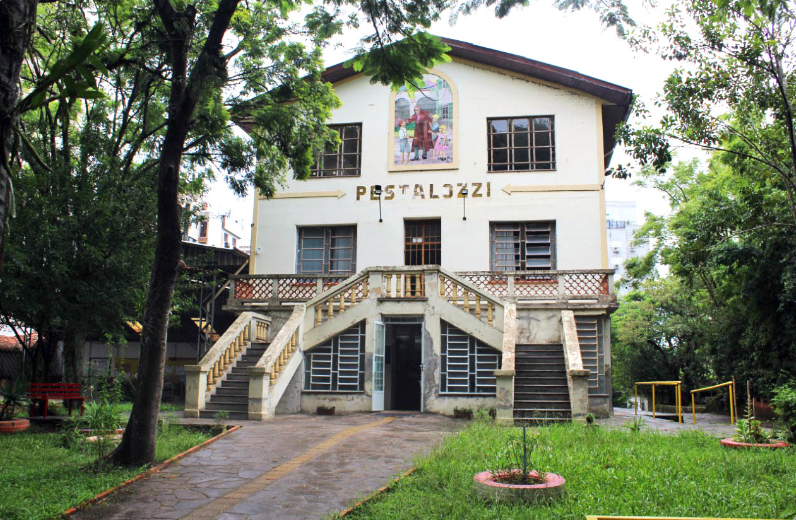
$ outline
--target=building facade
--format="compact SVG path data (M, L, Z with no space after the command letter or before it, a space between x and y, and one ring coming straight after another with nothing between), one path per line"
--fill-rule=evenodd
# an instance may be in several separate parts
M528 59L448 39L452 61L429 71L415 88L392 91L338 64L325 72L342 103L328 123L340 133L340 145L322 153L308 181L291 181L271 199L256 199L249 275L236 278L229 306L242 313L240 323L194 371L197 381L187 415L224 409L257 418L281 411L313 412L320 406L334 406L337 412L389 409L419 410L450 414L457 408L495 408L502 419L565 419L590 412L610 414L610 313L615 307L608 257L603 182L617 124L627 117L631 93L628 89ZM226 342L268 343L261 357L238 364L224 361ZM248 381L246 408L234 409L235 401L218 395L234 379Z

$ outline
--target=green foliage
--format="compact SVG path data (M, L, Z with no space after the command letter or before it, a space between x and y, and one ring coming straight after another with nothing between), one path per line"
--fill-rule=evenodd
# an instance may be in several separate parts
M146 469L141 467L127 469L114 466L103 466L101 471L97 471L94 455L78 443L64 444L62 435L58 433L26 432L0 437L0 450L3 454L3 463L0 469L0 518L7 520L46 520L58 517L62 512L91 498L111 487L116 486ZM210 433L174 427L164 435L159 435L155 462L161 462L207 440Z
M4 381L0 386L0 420L10 420L14 418L17 412L17 409L24 405L27 400L27 382L20 379L13 381Z
M229 413L226 411L220 410L222 411L217 411L214 415L214 420L217 428L223 430L221 431L226 431L227 427L228 426L224 423L229 420Z
M796 487L796 469L787 450L756 451L750 450L726 450L715 438L700 432L684 432L676 436L647 431L632 436L612 428L587 429L573 424L540 428L537 448L534 453L534 465L566 478L567 494L555 502L531 509L527 505L484 502L473 494L473 475L485 470L485 460L518 434L517 428L475 422L460 433L447 437L442 445L418 462L418 471L392 485L389 493L382 494L353 511L349 516L355 520L384 520L396 518L454 518L463 520L494 519L578 520L590 515L728 518L792 518L785 515L793 510L793 491Z
M768 434L762 427L761 421L755 419L751 403L747 401L745 418L737 420L736 433L733 437L735 441L755 444L763 444L768 442L770 438Z
M777 426L775 429L785 441L792 443L796 443L796 384L791 384L778 387L774 389L771 402L774 407L777 419Z
M646 425L646 419L642 416L636 416L631 420L626 422L621 426L626 429L631 433L636 434L640 433Z
M519 475L508 480L501 478L501 482L509 482L513 484L529 484L544 483L546 473L532 463L532 455L538 447L538 433L534 430L528 432L526 428L516 428L513 436L495 451L487 462L493 477L500 477L501 475L512 474L515 470L519 470ZM533 471L537 472L531 475Z

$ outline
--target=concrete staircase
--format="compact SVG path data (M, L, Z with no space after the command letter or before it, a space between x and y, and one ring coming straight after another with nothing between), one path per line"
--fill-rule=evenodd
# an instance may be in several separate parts
M517 344L516 349L516 372L514 384L514 419L523 422L537 422L570 421L572 416L563 346L559 344Z
M249 382L248 367L253 366L258 362L268 347L267 343L252 343L250 347L246 350L241 358L229 371L225 379L221 381L203 409L198 415L202 418L214 418L216 413L220 411L226 411L231 419L248 419Z

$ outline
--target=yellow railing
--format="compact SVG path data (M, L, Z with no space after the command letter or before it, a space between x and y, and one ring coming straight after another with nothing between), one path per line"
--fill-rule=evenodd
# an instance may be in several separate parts
M425 288L424 273L416 271L409 271L405 272L383 272L383 286L382 297L387 298L421 298L425 297Z
M368 274L343 283L332 289L320 299L316 301L310 301L308 304L315 314L315 326L320 325L324 320L324 318L329 319L362 301L368 297Z
M256 342L267 342L269 319L265 317L251 313L242 313L229 329L222 335L216 343L205 355L198 364L207 370L206 383L206 391L208 395L249 346L251 342L251 336L253 332Z
M712 390L724 387L728 387L729 397L729 404L731 420L731 424L734 425L737 417L737 412L735 409L735 383L731 381L724 383L702 388L691 391L692 410L693 418L693 423L696 424L695 403L695 399L694 394L700 392Z
M653 418L656 418L656 386L675 386L676 407L679 424L683 422L682 413L682 381L653 381L649 382L637 382L634 384L635 404L635 414L638 415L638 385L652 385L652 406Z
M302 337L302 325L305 314L305 307L302 303L295 306L292 314L280 331L277 334L255 367L263 367L265 372L269 374L269 384L272 386L282 373L284 368L289 362L296 351L300 348Z
M496 302L489 298L485 297L482 291L476 291L441 273L439 274L439 285L440 297L448 299L454 305L458 306L463 310L469 314L473 311L476 318L483 321L485 316L487 322L490 326L494 326L494 315Z

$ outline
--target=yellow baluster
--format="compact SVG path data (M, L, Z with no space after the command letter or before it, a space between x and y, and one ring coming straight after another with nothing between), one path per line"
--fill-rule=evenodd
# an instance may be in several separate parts
M322 311L321 306L319 303L316 307L316 319L315 326L319 326L321 324L322 320Z
M469 313L470 309L469 304L469 291L466 289L464 289L463 298L463 307L465 312Z
M339 312L344 312L345 310L345 299L344 294L341 293L340 296Z
M212 370L211 370L207 372L207 385L208 389L211 389L213 385L213 381Z
M390 297L395 297L395 292L397 288L397 287L393 288L393 281L395 277L395 274L390 274L387 279L388 279L388 292Z
M445 296L445 280L446 279L441 276L438 277L439 283L439 292L440 296L444 298Z
M328 304L327 315L328 319L331 319L333 316L333 301L331 298L329 301L328 299Z
M244 340L247 344L248 343L250 339L249 334L250 336L249 326L245 326L243 330Z
M474 295L475 299L476 299L475 304L475 309L476 317L480 320L482 317L481 299L479 295Z
M457 304L458 296L458 287L457 285L454 281L452 284L452 302L455 306Z
M355 286L351 288L350 297L350 302L352 306L356 304L357 303L356 296L356 290L357 286Z
M491 327L493 324L493 304L490 302L488 302L488 323Z

